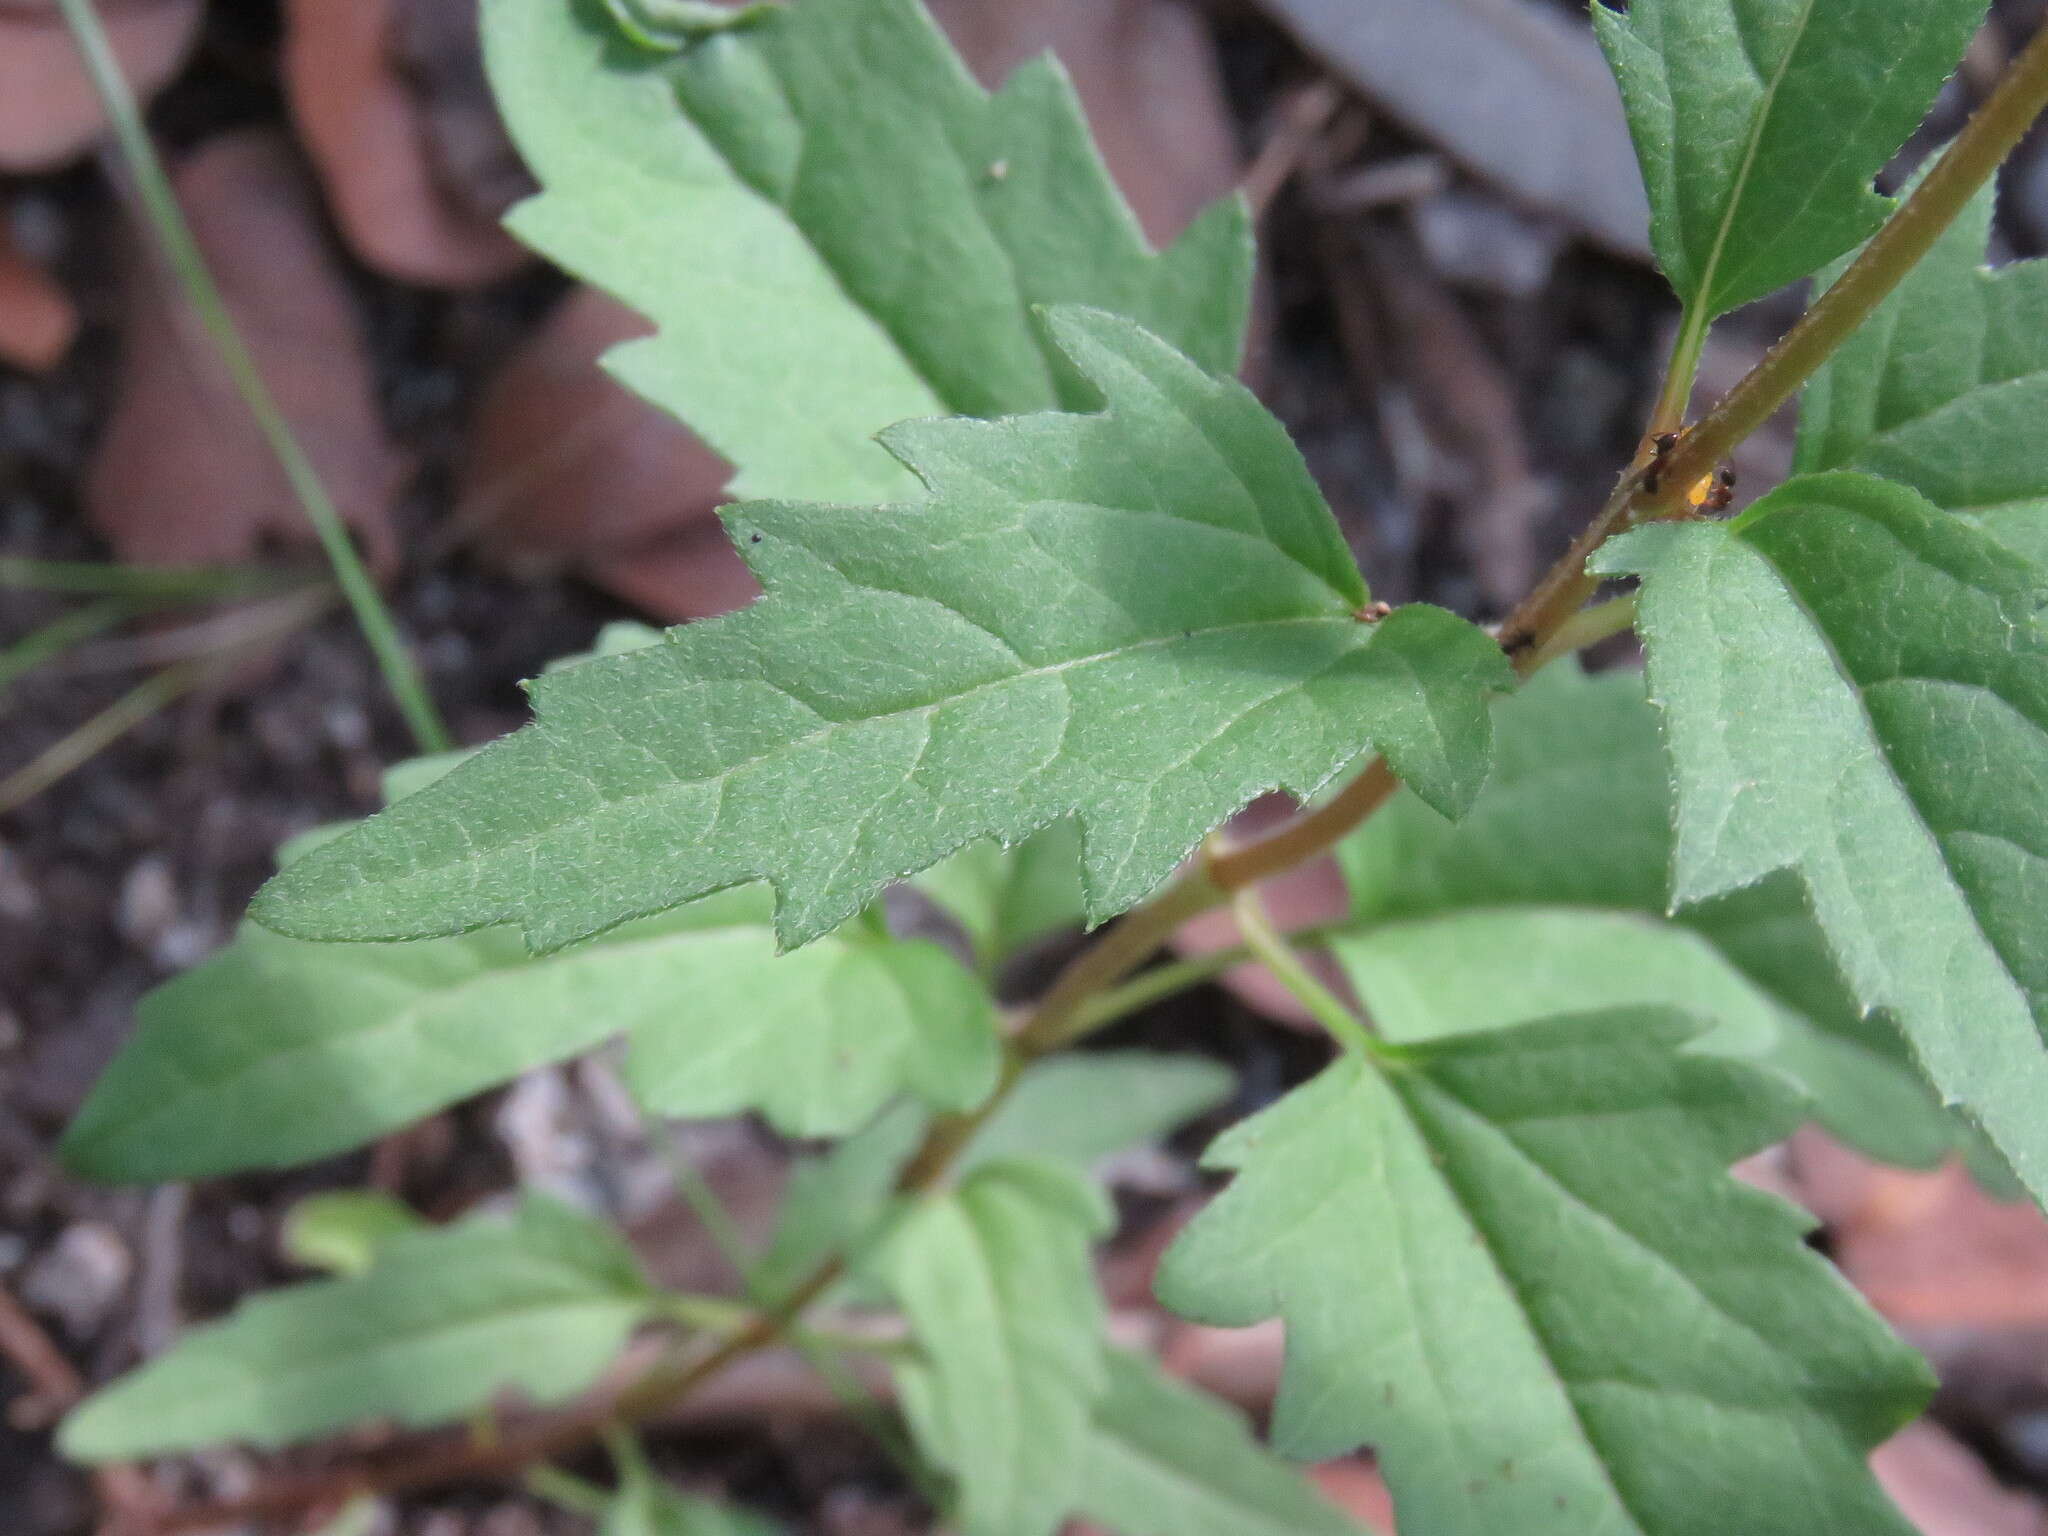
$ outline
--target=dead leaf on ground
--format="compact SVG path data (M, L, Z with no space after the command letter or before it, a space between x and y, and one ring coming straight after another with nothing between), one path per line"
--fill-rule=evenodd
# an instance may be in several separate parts
M414 0L394 10L394 0L290 0L282 64L293 118L326 187L337 224L351 249L367 266L401 281L440 287L474 287L507 275L528 260L528 253L496 221L529 185L491 109L478 49L474 0Z
M16 173L47 169L66 163L91 149L105 133L106 121L55 0L0 0L0 172ZM99 0L98 9L114 52L137 96L146 101L178 72L191 48L204 9L203 0Z
M1999 1485L1977 1456L1928 1421L1910 1426L1873 1454L1871 1468L1904 1515L1926 1536L2044 1536L2048 1531L2048 1515L2036 1501Z
M1960 1165L1952 1164L1932 1173L1914 1173L1874 1164L1811 1129L1793 1139L1791 1165L1798 1195L1827 1224L1837 1265L1891 1322L1910 1329L1948 1326L2009 1327L2048 1324L2048 1219L2027 1200L2002 1203L1983 1192Z
M405 471L378 418L368 361L350 297L326 248L312 192L281 135L248 128L209 139L174 172L174 185L204 256L257 366L336 505L377 567L388 569L396 555L388 508ZM268 544L305 545L314 538L281 470L172 279L136 241L128 265L123 352L115 404L84 486L87 515L121 559L147 563L240 563L257 556Z
M1642 259L1648 255L1648 207L1617 89L1588 27L1553 7L1522 0L1257 0L1260 5L1331 69L1407 126L1523 202L1566 219L1590 239L1618 253Z
M0 360L27 371L42 372L54 366L69 349L80 323L77 310L61 286L41 267L19 251L10 240L4 207L0 207Z
M491 382L473 424L456 516L483 551L516 570L533 574L574 569L668 623L709 616L748 602L759 590L714 516L732 468L675 419L626 390L598 368L598 359L614 345L649 332L638 314L594 289L580 288L564 300Z

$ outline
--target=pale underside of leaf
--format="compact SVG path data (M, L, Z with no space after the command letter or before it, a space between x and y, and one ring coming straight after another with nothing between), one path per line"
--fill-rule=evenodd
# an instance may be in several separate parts
M1101 1335L1102 1313L1087 1248L1111 1223L1103 1195L1082 1176L1046 1163L990 1164L952 1193L928 1200L905 1217L876 1261L879 1276L899 1301L925 1359L898 1367L896 1382L919 1442L958 1481L957 1523L964 1536L1050 1536L1075 1504L1094 1403L1107 1385Z
M882 943L846 933L778 958L765 891L735 891L536 960L504 928L452 939L347 947L303 943L250 926L225 953L145 998L138 1031L66 1132L65 1162L92 1177L129 1180L204 1177L254 1167L288 1166L353 1147L534 1067L577 1054L618 1033L629 1036L628 1075L654 1112L705 1117L758 1109L788 1135L840 1135L862 1124L897 1091L912 1091L937 1108L966 1109L986 1095L996 1068L995 1026L985 992L952 958L930 943Z
M1678 795L1675 898L1700 899L1790 867L1803 879L1839 962L1865 1005L1893 1015L1934 1086L1977 1121L2038 1200L2048 1195L2048 1142L2040 1107L2048 1101L2048 1055L2040 1033L2048 998L2048 951L2038 925L2048 889L2048 577L1904 488L1837 473L1793 482L1756 507L1743 524L1646 528L1601 557L1603 570L1645 575L1641 612L1653 696L1664 709Z
M516 921L536 948L552 948L715 889L763 877L778 889L777 932L798 944L849 918L884 888L981 836L1014 841L1068 814L1080 816L1086 905L1096 921L1127 908L1155 888L1202 836L1263 790L1309 794L1376 745L1409 782L1446 811L1467 804L1483 780L1490 729L1482 700L1509 680L1497 646L1442 610L1408 607L1375 624L1356 616L1366 591L1333 520L1283 431L1238 384L1208 378L1131 324L1088 310L1055 315L1062 342L1111 400L1104 414L926 425L891 438L934 488L930 501L886 510L751 504L730 519L769 595L744 612L673 632L665 645L583 665L535 684L538 722L282 874L257 900L258 920L305 938L406 938Z
M392 1239L361 1277L311 1283L246 1302L227 1320L189 1333L166 1354L92 1398L66 1421L59 1440L68 1455L89 1460L129 1458L235 1441L275 1447L378 1418L414 1425L448 1421L514 1387L538 1403L561 1400L589 1386L649 1310L650 1292L622 1241L609 1230L556 1203L531 1196L513 1222L487 1217Z
M1394 1491L1402 1523L1439 1536L1774 1533L1906 1531L1862 1466L1867 1449L1910 1417L1927 1391L1927 1375L1801 1239L1804 1215L1725 1176L1727 1163L1783 1133L1798 1117L1796 1097L1752 1069L1679 1050L1695 1026L1666 1012L1634 1010L1540 1022L1413 1047L1385 1073L1350 1058L1217 1143L1210 1161L1238 1170L1234 1182L1180 1239L1161 1269L1160 1296L1179 1313L1227 1327L1283 1316L1289 1338L1274 1440L1292 1454L1322 1457L1371 1441Z
M1764 1059L1803 1082L1815 1098L1815 1116L1836 1135L1881 1160L1920 1168L1938 1164L1965 1131L1927 1089L1892 1024L1864 1014L1838 971L1796 878L1784 876L1669 912L1674 811L1667 758L1640 675L1619 672L1590 677L1563 663L1496 705L1496 770L1470 812L1454 825L1402 794L1339 847L1354 912L1338 947L1373 1006L1394 1009L1388 1027L1434 1018L1459 1031L1508 1023L1508 1014L1566 1013L1630 1002L1665 1002L1727 1020L1752 1044L1768 1032L1777 1038ZM1714 969L1713 956L1734 969L1713 986L1699 985L1698 968ZM1630 974L1647 990L1616 990ZM1650 964L1659 955L1676 961L1676 971ZM1515 935L1518 921L1548 928ZM1688 988L1688 999L1656 988Z

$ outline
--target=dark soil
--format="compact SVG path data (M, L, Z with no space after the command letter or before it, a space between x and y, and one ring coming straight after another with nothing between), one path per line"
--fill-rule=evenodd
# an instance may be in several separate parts
M363 1180L367 1155L283 1175L156 1191L91 1189L57 1171L51 1150L63 1125L130 1028L137 997L226 940L284 837L373 807L381 768L412 750L349 622L338 614L292 637L259 665L162 710L0 823L0 1283L20 1296L67 1251L83 1270L67 1309L37 1308L38 1319L91 1380L116 1374L179 1321L208 1316L293 1273L277 1256L277 1218L306 1191ZM1497 607L1474 572L1494 537L1524 538L1539 562L1558 551L1628 458L1673 312L1659 281L1643 268L1570 246L1537 292L1515 296L1423 275L1470 329L1512 402L1530 473L1556 489L1532 528L1474 530L1475 500L1452 473L1420 491L1390 430L1389 395L1412 381L1362 372L1343 325L1345 283L1370 284L1371 262L1332 265L1330 220L1296 189L1284 192L1266 222L1271 331L1261 388L1301 441L1385 598L1425 598L1483 617ZM561 289L545 275L458 297L430 296L357 271L354 280L390 426L421 467L401 512L408 563L388 594L459 737L479 742L514 728L525 714L517 683L626 613L600 593L568 582L514 582L459 551L426 556L447 509L462 429L480 382ZM77 486L112 387L117 318L110 268L123 214L98 169L0 186L57 229L63 279L88 309L84 339L51 376L0 373L0 551L49 559L105 559L79 521ZM661 1457L684 1480L723 1485L811 1530L846 1533L912 1529L915 1506L890 1468L852 1431L752 1428L664 1444ZM217 2L203 47L152 116L166 142L186 145L227 124L280 120L272 6ZM1314 1068L1316 1048L1258 1022L1225 993L1208 990L1125 1027L1120 1038L1210 1049L1244 1066L1247 1101L1268 1099ZM0 1525L18 1536L82 1536L95 1506L87 1479L53 1460L40 1428L0 1426ZM0 704L0 773L22 763L125 693L138 674L45 668L15 685ZM1244 6L1213 7L1247 144L1254 147L1280 94L1312 73L1297 51ZM511 1181L512 1173L482 1114L454 1115L439 1143L405 1162L404 1191L427 1208L455 1209ZM577 1525L496 1490L414 1500L404 1528L437 1536L527 1536ZM0 591L0 647L58 613L57 600ZM1383 260L1415 258L1402 213L1394 208L1363 221ZM2014 251L2035 250L2048 229L2041 201L2023 200L2007 230ZM1376 123L1367 159L1392 161L1428 147ZM1753 348L1786 316L1778 304L1747 323ZM222 1457L208 1474L226 1488L244 1469ZM0 1402L24 1386L0 1363ZM1380 359L1397 363L1380 315Z

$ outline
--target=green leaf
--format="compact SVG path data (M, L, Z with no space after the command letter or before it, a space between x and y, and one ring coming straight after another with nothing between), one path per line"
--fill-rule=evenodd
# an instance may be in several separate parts
M1676 998L1653 991L1616 994L1611 966L1622 964L1648 986L1653 955L1678 967L1666 984L1694 989L1687 1010L1721 1019L1754 1042L1758 1015L1742 995L1754 987L1776 1005L1776 1043L1765 1058L1807 1085L1822 1124L1872 1155L1905 1166L1930 1167L1953 1149L1962 1129L1942 1108L1911 1065L1896 1027L1866 1013L1842 980L1797 881L1783 875L1668 915L1673 811L1667 760L1640 675L1613 672L1593 679L1562 663L1496 706L1496 771L1471 811L1455 826L1403 793L1339 847L1353 903L1351 929L1367 944L1412 945L1412 1001L1385 992L1402 984L1382 967L1368 978L1351 939L1339 945L1376 1008L1444 1016L1477 1028L1490 986L1518 999L1521 966L1544 978L1544 1004L1520 1009L1522 1017ZM1487 928L1485 912L1511 924L1513 909L1541 914L1554 948L1528 950ZM1696 940L1705 940L1748 984L1705 980ZM1674 924L1675 930L1601 926L1598 913ZM1371 935L1386 924L1414 924L1413 938L1376 941ZM1608 947L1630 948L1634 931L1643 934L1640 958L1598 953ZM1415 919L1452 918L1450 926L1432 931ZM1560 914L1570 907L1588 914L1583 926Z
M1910 486L1944 509L1966 517L2004 544L2048 565L2048 454L2042 451L2041 423L2048 418L2048 261L2025 261L1990 271L1983 264L1994 212L1995 186L1987 186L1883 305L1817 373L1801 398L1798 470L1861 469Z
M1083 1172L1118 1152L1155 1143L1180 1126L1226 1101L1234 1085L1233 1074L1219 1063L1188 1055L1092 1051L1052 1056L1026 1069L1011 1092L962 1152L956 1166L962 1174L987 1163L1018 1158L1051 1159ZM794 1285L827 1256L848 1247L879 1223L898 1178L929 1122L915 1105L903 1102L823 1155L798 1161L779 1212L776 1236L759 1272L770 1292Z
M905 1088L941 1108L968 1109L984 1100L996 1084L999 1051L993 1007L986 991L950 954L931 942L866 941L851 933L778 958L769 932L755 928L704 953L680 981L681 996L665 998L665 1022L635 1032L625 1080L643 1106L658 1114L683 1118L711 1118L754 1107L788 1135L843 1135L866 1123L897 1090Z
M1663 710L1678 801L1673 897L1684 903L1743 887L1780 868L1796 871L1859 1001L1896 1019L1933 1085L1979 1124L2037 1199L2048 1197L2048 1056L2040 1034L2048 1000L2048 950L2039 921L2048 888L2048 575L1905 488L1849 473L1798 479L1766 498L1735 524L1662 525L1635 532L1600 555L1602 571L1644 576L1638 627L1646 642L1651 694Z
M625 1071L638 1096L655 1112L706 1117L758 1109L789 1135L841 1135L863 1124L895 1093L908 1089L940 1108L972 1108L994 1086L998 1049L992 1005L981 985L935 943L879 941L853 926L794 954L777 956L765 889L728 892L541 958L529 955L509 928L426 942L347 946L306 943L248 925L222 954L145 996L137 1030L68 1128L61 1152L68 1166L90 1177L114 1180L189 1178L301 1162L350 1148L537 1066L576 1055L621 1032L632 1040Z
M964 1167L1021 1157L1054 1159L1084 1171L1120 1151L1155 1143L1180 1126L1229 1099L1236 1075L1221 1063L1191 1055L1165 1055L1139 1051L1087 1052L1051 1056L1026 1070L1009 1096L961 1153Z
M1082 1476L1078 1513L1120 1536L1360 1536L1361 1529L1316 1494L1302 1471L1277 1459L1256 1442L1240 1412L1163 1374L1152 1360L1113 1350L1107 1353L1109 1392L1097 1405Z
M1782 1081L1731 1061L1681 1051L1695 1025L1665 1010L1629 1010L1546 1021L1403 1047L1383 1067L1350 1057L1218 1141L1207 1160L1238 1175L1167 1253L1157 1288L1168 1307L1206 1323L1241 1327L1278 1314L1287 1322L1287 1358L1272 1433L1282 1451L1314 1458L1374 1444L1404 1526L1436 1536L1579 1536L1594 1530L1661 1536L1804 1536L1812 1531L1908 1532L1863 1465L1868 1449L1914 1416L1932 1379L1820 1257L1802 1244L1806 1214L1724 1175L1726 1165L1788 1133L1801 1109Z
M94 1462L168 1453L235 1441L268 1448L305 1440L376 1418L414 1427L448 1421L488 1404L499 1392L515 1389L537 1404L561 1401L591 1386L650 1309L653 1296L631 1252L613 1230L549 1199L529 1194L512 1220L485 1216L399 1238L384 1248L373 1268L361 1277L306 1283L244 1302L227 1320L191 1330L163 1355L91 1398L63 1422L58 1445L71 1458Z
M914 884L961 925L973 945L978 963L990 974L1003 960L1060 929L1079 926L1086 915L1079 874L1082 847L1071 821L1052 825L1010 849L988 841L972 844L916 877Z
M280 1245L294 1263L346 1277L363 1274L372 1267L379 1253L396 1239L424 1229L427 1225L408 1205L386 1194L368 1190L336 1190L310 1196L296 1202L284 1220Z
M1708 1028L1696 1046L1725 1055L1767 1058L1777 1049L1782 1031L1799 1021L1733 968L1704 938L1684 928L1628 913L1569 908L1470 909L1418 922L1388 924L1334 938L1330 946L1366 1003L1381 1035L1399 1043L1504 1028L1531 1018L1632 1007L1662 1007L1690 1014Z
M543 950L756 876L777 886L779 936L795 946L849 919L886 886L982 836L1013 841L1068 814L1083 823L1086 908L1098 922L1148 895L1204 835L1258 793L1278 786L1309 795L1374 745L1426 799L1455 812L1484 782L1490 729L1484 697L1510 680L1504 657L1486 635L1444 611L1415 605L1374 624L1356 617L1365 591L1341 535L1284 431L1235 381L1211 379L1126 320L1069 309L1050 318L1063 346L1110 400L1103 414L909 424L888 440L934 487L929 501L888 509L753 504L729 518L768 595L743 612L671 632L665 645L579 666L534 685L539 721L353 833L304 857L258 895L257 919L303 938L411 938L513 921Z
M684 419L737 468L736 495L873 501L908 494L914 483L873 441L893 422L936 416L995 416L1086 404L1089 397L1032 320L1034 305L1081 302L1135 318L1217 373L1235 368L1247 310L1251 256L1248 217L1236 198L1216 205L1166 255L1154 256L1106 174L1065 74L1049 59L1024 66L994 98L977 86L915 0L807 0L667 55L630 45L597 0L490 0L483 14L494 97L543 193L515 209L508 223L526 243L649 317L657 334L615 349L606 364L625 384ZM623 0L644 19L673 0Z
M1871 234L1894 205L1873 190L1872 180L1918 125L1985 12L1984 0L1631 0L1625 16L1604 2L1593 7L1596 28L1619 82L1652 206L1652 242L1660 264L1690 311L1709 319L1812 273Z
M924 1199L908 1211L875 1259L875 1272L901 1306L923 1358L897 1367L898 1393L921 1448L956 1478L959 1499L953 1522L965 1536L1050 1536L1076 1504L1094 1404L1107 1387L1101 1312L1089 1246L1113 1224L1104 1197L1092 1181L1050 1163L1011 1162L986 1166L949 1193Z

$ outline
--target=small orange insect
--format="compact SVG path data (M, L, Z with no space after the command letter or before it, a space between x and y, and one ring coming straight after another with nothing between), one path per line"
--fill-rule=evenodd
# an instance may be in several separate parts
M1736 475L1730 467L1722 466L1695 483L1685 494L1685 501L1696 514L1707 515L1725 511L1731 505L1736 485ZM1652 439L1653 456L1642 477L1641 488L1643 495L1656 495L1660 487L1664 465L1680 440L1680 433L1665 431Z

